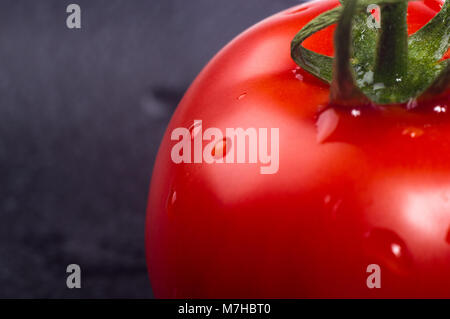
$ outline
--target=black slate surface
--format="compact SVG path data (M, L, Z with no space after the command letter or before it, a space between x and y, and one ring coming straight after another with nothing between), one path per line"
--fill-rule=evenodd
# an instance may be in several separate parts
M295 0L86 0L80 1L42 0L38 1L16 0L0 1L0 297L37 297L41 298L68 297L100 298L111 297L152 297L145 261L144 240L144 224L147 194L153 163L161 137L173 111L185 90L207 61L224 45L243 30L269 15L299 3ZM82 8L82 30L66 29L66 6L74 1ZM66 289L66 265L76 263L82 267L82 289Z

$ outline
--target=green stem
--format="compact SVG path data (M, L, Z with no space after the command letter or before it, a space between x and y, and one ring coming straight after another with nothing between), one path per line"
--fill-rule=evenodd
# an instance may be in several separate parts
M450 46L450 0L446 0L442 8L426 25L409 37L407 33L407 4L409 0L341 0L343 7L337 7L318 16L302 28L294 38L291 45L291 54L294 61L306 71L331 84L331 102L341 104L350 105L365 98L372 104L385 105L406 103L412 99L427 99L438 94L447 94L450 89L450 60L442 61L443 56ZM334 38L335 58L324 56L303 47L302 42L316 32L336 22L338 23ZM375 29L368 21L373 17L367 16L367 9L370 4L377 4L381 9L381 29ZM414 8L413 14L419 15L423 9Z
M408 46L407 23L406 19L408 3L404 2L388 4L381 6L381 28L378 41L377 52L374 71L374 76L375 82L383 83L386 86L394 85L396 82L401 81L407 72L408 52Z
M335 51L335 56L333 66L333 80L331 84L330 99L332 103L351 105L354 104L358 104L366 100L363 94L355 84L353 70L352 66L350 62L352 54L352 19L356 8L357 0L347 0L342 13L339 19L337 27L334 35Z

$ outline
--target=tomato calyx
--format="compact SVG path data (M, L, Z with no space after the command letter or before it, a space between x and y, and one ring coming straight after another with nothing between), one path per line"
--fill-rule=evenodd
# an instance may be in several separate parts
M303 69L326 82L331 84L330 99L332 104L349 106L367 104L388 105L405 103L409 105L447 93L450 88L450 61L443 58L449 47L450 41L450 0L446 0L441 9L427 24L409 37L407 33L407 14L408 0L344 0L341 5L320 15L311 21L298 32L291 44L291 57ZM303 41L316 32L337 23L334 39L335 54L334 58L311 51L302 46ZM382 22L378 25L368 23L367 7L374 4L379 7Z

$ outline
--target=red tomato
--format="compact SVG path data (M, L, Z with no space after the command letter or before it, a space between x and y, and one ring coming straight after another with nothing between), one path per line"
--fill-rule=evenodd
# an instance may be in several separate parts
M320 113L329 100L329 86L296 67L290 56L290 43L297 32L314 17L338 5L336 0L310 2L274 15L246 31L229 44L206 66L185 95L173 116L162 142L154 169L148 206L146 243L148 268L155 296L159 298L249 298L358 297L450 297L450 121L446 102L429 106L426 111L412 112L397 107L375 112L362 108L349 111L328 110ZM170 155L176 142L170 139L175 128L192 126L194 120L202 120L203 132L208 128L217 128L225 132L226 128L279 128L279 170L274 174L260 174L260 164L242 163L174 163ZM427 0L409 4L408 24L410 33L420 29L439 9L440 1ZM333 26L314 35L305 42L306 47L322 54L333 55ZM368 267L372 263L380 266L381 289L367 287ZM217 158L231 150L234 142L227 140L225 148L221 142L212 152Z

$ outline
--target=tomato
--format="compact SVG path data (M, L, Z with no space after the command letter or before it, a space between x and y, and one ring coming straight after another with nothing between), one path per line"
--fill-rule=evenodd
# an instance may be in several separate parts
M162 142L155 164L149 197L146 227L147 264L154 293L157 298L276 298L381 297L450 297L450 130L448 97L413 112L400 106L375 111L357 107L350 110L327 109L330 91L328 85L296 66L290 56L290 43L299 29L319 14L340 5L337 0L309 2L274 15L241 34L216 55L192 84L173 115ZM252 163L175 163L171 156L175 143L170 135L178 128L191 128L195 120L201 120L203 129L217 128L224 132L229 128L279 128L279 168L274 174L261 174L260 165ZM408 33L414 33L439 11L441 2L432 0L410 2L408 9ZM304 46L321 54L333 55L333 32L336 26L330 26L307 39ZM369 265L379 265L381 287L369 288L367 282L371 274ZM215 157L225 156L235 143L226 139L211 151Z

